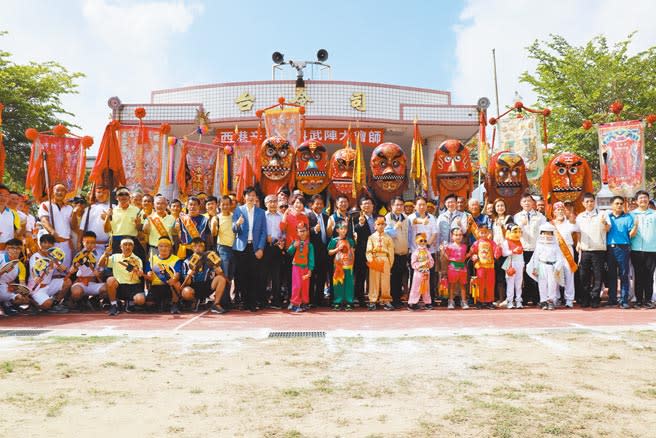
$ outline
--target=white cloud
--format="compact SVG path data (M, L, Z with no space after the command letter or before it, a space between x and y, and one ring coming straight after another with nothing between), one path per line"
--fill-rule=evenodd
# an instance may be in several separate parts
M116 95L129 102L149 102L151 90L170 86L177 75L173 60L176 55L171 49L174 40L189 30L195 19L204 10L201 4L179 1L153 1L142 3L127 1L95 0L77 0L74 6L65 7L56 2L28 2L18 0L4 4L0 29L8 29L9 35L2 38L3 48L11 52L16 62L56 60L70 70L83 72L87 76L79 81L79 94L65 97L63 101L65 108L75 114L75 118L69 121L81 126L81 133L94 136L96 149L99 144L110 113L107 103L108 97Z
M456 102L475 102L481 96L490 97L494 109L494 88L491 49L496 49L500 107L511 103L517 90L529 106L535 102L535 95L527 84L518 81L521 72L534 70L535 62L527 58L526 47L536 39L548 39L550 34L558 34L574 45L584 44L595 36L602 34L607 37L610 45L625 38L631 32L638 31L633 40L632 49L638 51L654 45L656 41L656 28L653 24L656 19L656 2L649 0L637 0L627 3L614 0L580 1L557 0L546 2L537 2L533 0L468 0L460 16L460 22L455 26L456 38L456 68L452 88Z

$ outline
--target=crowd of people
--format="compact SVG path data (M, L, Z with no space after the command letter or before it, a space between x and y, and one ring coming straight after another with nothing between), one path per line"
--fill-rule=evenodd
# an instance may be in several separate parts
M67 200L64 185L53 186L50 199L34 206L30 199L0 184L0 315L106 310L111 317L123 312L172 312L208 310L219 315L233 309L256 311L267 308L284 309L296 314L323 306L349 311L358 306L371 310L429 310L437 306L467 309L471 307L520 309L529 304L545 309L584 307L598 308L602 304L623 308L651 308L656 260L656 211L648 193L640 190L631 201L618 196L612 198L610 210L598 210L594 194L586 193L583 198L584 211L577 215L572 204L555 203L546 217L544 200L525 193L519 212L508 211L503 199L490 200L486 205L449 194L440 204L420 196L412 200L392 199L384 216L378 216L373 199L364 195L352 209L346 196L337 196L330 210L320 194L307 199L301 192L284 189L275 195L260 196L254 187L245 188L241 204L235 194L220 197L201 195L188 197L185 202L119 188L114 191L115 203L110 203L110 188L100 185L94 187L88 200L78 197Z

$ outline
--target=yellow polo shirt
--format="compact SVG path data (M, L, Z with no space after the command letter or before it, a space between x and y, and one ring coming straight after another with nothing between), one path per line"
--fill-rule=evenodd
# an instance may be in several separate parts
M137 236L138 232L135 222L136 217L140 213L140 209L131 204L125 210L119 206L113 207L111 224L113 236Z
M218 214L217 217L219 221L219 229L217 239L217 243L220 245L228 246L232 247L234 240L234 233L232 229L232 214L225 216L221 214Z
M133 253L128 257L124 257L121 253L111 255L108 259L107 267L112 269L112 274L119 284L139 284L142 279L132 272L129 272L124 265L119 262L128 260L130 264L139 268L139 269L143 269L142 261Z
M163 217L159 217L168 233L168 237L171 237L175 223L175 219L172 215L168 214ZM150 225L150 230L148 236L148 245L155 247L158 245L158 241L161 236L155 227L151 222ZM158 216L157 213L153 213L148 217L153 217ZM148 219L144 219L143 222L144 225L150 221Z

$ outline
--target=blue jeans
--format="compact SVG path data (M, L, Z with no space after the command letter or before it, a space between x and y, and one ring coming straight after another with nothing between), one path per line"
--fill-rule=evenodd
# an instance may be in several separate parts
M629 282L630 245L617 245L609 246L607 254L608 271L608 279L609 303L613 304L617 302L617 276L619 271L621 294L621 304L628 304L630 283Z

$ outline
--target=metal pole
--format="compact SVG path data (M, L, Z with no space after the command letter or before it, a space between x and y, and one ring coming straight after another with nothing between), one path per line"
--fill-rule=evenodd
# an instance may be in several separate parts
M497 72L496 61L495 50L494 48L492 49L493 67L494 80L495 90L495 95L496 103L497 117L498 117L500 113L499 104L499 96L498 87Z

